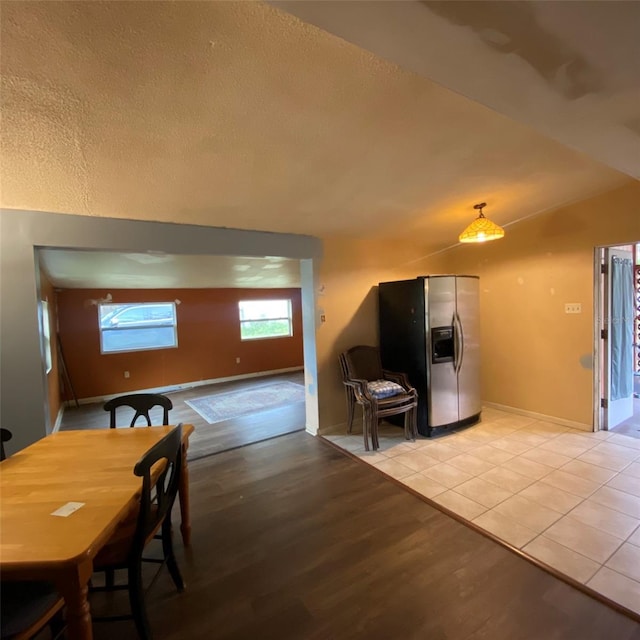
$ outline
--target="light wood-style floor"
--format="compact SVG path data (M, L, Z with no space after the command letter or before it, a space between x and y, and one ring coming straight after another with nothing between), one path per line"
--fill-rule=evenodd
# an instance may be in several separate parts
M176 424L180 422L193 424L196 432L190 437L189 452L189 460L193 460L206 456L305 429L305 402L290 405L216 423L210 425L184 401L211 394L242 390L248 390L274 382L289 381L304 384L304 375L301 371L271 376L260 377L196 387L165 394L174 402L169 417L171 423ZM102 403L97 403L65 408L60 430L107 428L109 424L109 414L103 410ZM150 414L153 424L162 424L162 409L154 409ZM129 414L124 410L117 415L122 417L124 424L128 424L133 416L133 411ZM138 424L145 424L143 419Z
M257 639L298 640L542 640L640 639L639 624L545 572L509 550L436 509L365 464L352 459L319 438L299 432L190 463L193 547L185 551L177 535L177 556L188 588L178 595L165 571L147 594L147 607L155 640L242 640ZM132 622L94 623L95 640L134 640L136 636ZM98 611L105 594L96 594L91 606ZM126 596L122 592L122 608L126 612Z

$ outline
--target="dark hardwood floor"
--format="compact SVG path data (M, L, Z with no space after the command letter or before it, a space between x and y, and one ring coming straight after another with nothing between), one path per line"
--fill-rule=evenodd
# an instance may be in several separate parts
M250 389L267 384L286 380L304 384L304 375L302 371L290 373L201 386L165 394L172 400L174 408L170 411L170 423L175 424L180 422L193 424L195 429L189 443L189 460L247 445L285 434L305 429L305 403L294 404L212 424L208 423L184 401L190 399L211 394ZM60 430L108 428L109 416L103 409L103 402L65 408ZM162 424L162 410L156 407L150 414L153 424ZM118 409L118 416L122 418L124 424L128 424L133 416L133 410L122 409L122 414ZM145 424L143 419L138 424Z
M562 640L640 640L640 624L584 594L461 523L445 515L359 461L353 460L324 442L305 433L296 433L200 460L190 465L193 545L186 551L176 535L177 555L188 589L177 595L165 569L146 597L155 640L246 640L257 638L284 640L410 639L423 640ZM94 624L96 640L132 640L136 637L132 622ZM104 594L96 594L91 605L95 611L103 608Z

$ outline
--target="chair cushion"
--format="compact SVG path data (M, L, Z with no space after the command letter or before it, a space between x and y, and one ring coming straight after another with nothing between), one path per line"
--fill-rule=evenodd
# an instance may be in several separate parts
M394 382L382 379L367 382L367 387L370 394L377 399L381 399L397 395L406 392L402 386Z
M52 583L31 581L17 582L3 581L1 585L1 606L2 610L1 623L1 638L10 638L23 632L37 622L61 600L61 596L56 592Z

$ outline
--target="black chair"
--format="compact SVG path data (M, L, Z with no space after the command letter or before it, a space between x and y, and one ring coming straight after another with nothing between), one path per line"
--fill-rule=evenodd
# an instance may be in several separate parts
M379 449L378 432L379 419L390 416L404 414L405 439L414 439L417 435L417 392L411 385L406 374L384 370L382 366L378 348L373 346L360 345L351 348L340 354L340 362L345 390L347 394L348 416L348 429L351 433L355 402L363 406L363 430L365 449L369 451L369 434L371 434L373 450Z
M63 612L64 601L51 583L40 581L2 581L0 588L0 604L1 608L0 623L0 637L4 640L30 640L48 624L52 639L59 638L65 627Z
M162 394L142 393L119 396L108 401L103 406L104 410L110 412L110 428L116 428L116 412L118 408L123 407L134 409L135 413L133 418L129 426L133 428L139 417L144 417L147 422L147 427L152 425L149 412L154 406L161 406L163 409L163 425L169 425L169 412L173 407L171 400Z
M4 580L0 585L0 637L4 640L27 640L31 638L48 624L50 628L52 638L57 638L65 628L62 612L64 604L63 600L52 583L41 581L12 581ZM0 427L0 460L6 460L4 443L12 439L12 431Z
M12 439L12 432L9 430L4 428L0 428L0 461L5 460L6 458L6 451L5 453L4 443Z
M142 488L139 509L120 524L110 540L94 559L94 571L104 573L120 569L127 569L127 584L91 588L91 591L110 591L114 589L128 589L131 614L105 617L92 617L96 621L134 619L140 640L150 640L152 636L144 603L144 591L142 579L142 562L160 563L159 567L150 585L151 586L165 562L178 591L182 593L185 587L174 553L172 541L171 512L178 490L182 460L181 452L182 424L179 424L140 459L134 467L134 474L142 478ZM143 558L143 551L154 538L162 540L163 558ZM152 477L151 468L161 460L167 461L156 479Z

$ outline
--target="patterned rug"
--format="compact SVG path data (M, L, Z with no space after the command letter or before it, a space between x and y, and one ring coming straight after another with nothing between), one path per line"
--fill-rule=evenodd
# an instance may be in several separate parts
M204 418L210 425L219 422L253 413L264 411L300 402L305 402L305 390L303 385L286 381L266 385L248 390L213 394L185 401L188 405Z

